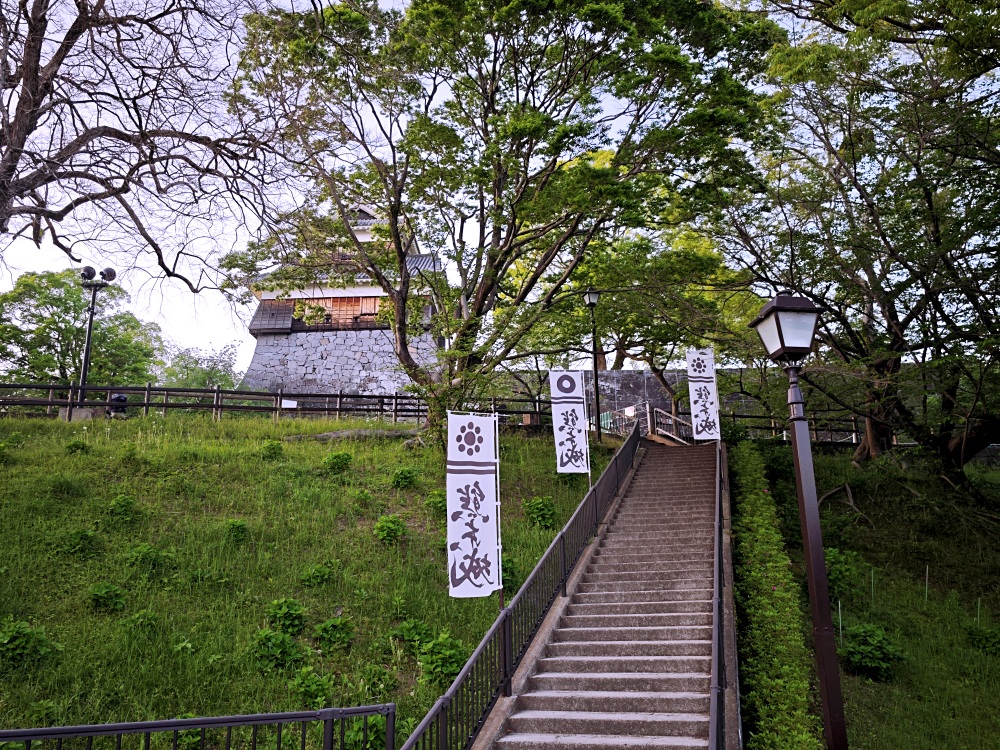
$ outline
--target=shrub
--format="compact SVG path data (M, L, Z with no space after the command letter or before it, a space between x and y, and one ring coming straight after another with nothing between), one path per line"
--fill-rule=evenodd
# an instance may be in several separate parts
M389 514L379 518L374 527L374 535L382 542L388 544L396 544L406 533L406 524L397 514Z
M56 474L49 481L49 494L55 498L64 499L70 499L83 497L86 493L86 487L82 479L73 475Z
M151 544L143 542L129 548L126 552L126 563L132 568L145 575L160 573L173 561L173 553L162 550Z
M747 750L778 748L785 750L817 750L821 745L818 720L809 712L811 659L804 643L799 594L784 547L775 503L768 490L763 459L753 443L743 441L729 452L729 466L732 477L735 594L741 651L741 698L748 734Z
M360 703L381 703L387 701L398 682L395 673L380 664L368 663L360 669L354 691Z
M255 634L253 645L253 655L260 665L266 670L287 668L302 660L303 656L302 649L288 633L262 628Z
M14 668L35 663L53 655L62 650L62 646L48 638L43 627L32 627L29 622L10 619L0 622L0 671L9 668Z
M504 560L502 571L504 593L512 596L517 593L525 582L526 576L520 566L511 560Z
M304 622L305 608L296 600L292 598L280 598L270 602L266 608L266 615L269 622L276 630L293 636L301 633L304 628Z
M283 456L283 447L281 442L277 440L265 440L261 448L260 455L263 460L273 461L280 460Z
M65 553L83 557L90 557L94 555L99 551L101 541L95 531L87 529L78 529L69 532L63 536L60 546L60 550Z
M356 718L348 724L345 733L345 750L380 750L386 746L386 717L381 715Z
M332 476L338 476L347 472L352 464L353 456L350 452L330 452L321 459L322 468L325 473Z
M974 625L966 629L970 642L974 647L994 656L1000 656L1000 629L984 627Z
M120 621L120 624L126 629L134 633L144 632L147 633L155 630L159 622L159 617L153 612L147 609L143 609L136 612L132 615Z
M329 648L348 649L354 635L354 627L347 616L335 616L316 626L314 630L314 637L317 642Z
M333 577L333 571L328 567L322 564L312 565L305 568L300 576L300 580L303 586L310 587L315 587L320 586L328 582Z
M403 641L410 653L416 655L419 651L421 645L433 639L433 634L431 628L421 620L409 619L404 621L397 627L390 631L389 636L396 639Z
M555 526L556 509L551 495L543 497L535 497L523 501L523 505L526 517L530 524L541 528L552 530Z
M305 707L314 710L318 710L329 705L335 684L332 676L317 674L311 666L307 666L300 669L288 684L290 691L297 696Z
M89 595L89 599L94 609L102 611L121 611L125 609L126 603L125 592L118 586L105 582L101 582L90 588Z
M118 464L120 468L129 471L135 471L143 468L146 462L140 453L137 446L133 444L125 444L118 457Z
M445 490L433 490L428 495L424 503L425 506L436 519L443 521L447 521L447 498Z
M893 665L904 658L902 652L892 641L881 627L871 624L862 624L849 627L844 630L844 644L839 651L841 662L846 670L854 674L868 677L882 682L890 678Z
M351 506L351 513L362 516L370 514L376 516L382 514L386 508L386 504L380 500L376 500L368 490L360 489L355 493Z
M70 455L79 454L84 454L89 453L91 449L89 444L81 440L74 440L65 445L65 452Z
M0 441L0 466L10 463L11 457L6 444Z
M20 432L15 431L6 436L3 440L2 443L9 448L19 448L23 446L26 441L26 437Z
M239 545L244 543L248 536L248 525L246 521L241 519L227 519L225 523L225 537L227 541L235 545Z
M139 514L135 498L129 495L119 495L109 503L106 509L106 517L114 524L127 524L133 522L138 518Z
M832 600L842 599L857 589L863 577L863 560L858 554L850 551L842 551L834 547L829 547L824 550L829 586L830 596Z
M443 690L449 686L467 661L469 654L458 639L451 637L447 630L443 630L436 638L422 644L417 656L417 660L421 671L420 678L421 682Z
M419 478L419 471L411 467L406 467L396 470L393 474L391 480L391 486L398 489L409 489L416 486Z

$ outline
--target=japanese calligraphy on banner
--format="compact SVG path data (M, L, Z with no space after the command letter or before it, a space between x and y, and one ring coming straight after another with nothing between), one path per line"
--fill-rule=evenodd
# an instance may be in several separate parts
M502 587L498 468L498 424L496 414L488 415L459 414L448 412L447 486L447 535L450 596L458 598L483 597Z
M715 371L714 355L712 349L698 350L690 349L687 353L687 370L691 407L693 436L695 440L714 440L721 439L717 385Z
M549 370L549 378L558 473L590 473L585 396L583 372L558 370Z

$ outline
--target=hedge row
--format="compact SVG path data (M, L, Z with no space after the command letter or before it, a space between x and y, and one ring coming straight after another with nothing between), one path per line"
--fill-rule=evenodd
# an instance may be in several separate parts
M746 750L816 750L822 746L820 722L809 710L811 657L803 638L803 613L800 606L800 591L790 569L790 562L783 545L775 503L768 490L762 457L751 443L742 441L729 452L729 464L734 505L733 524L735 593L739 644L742 712L747 739Z

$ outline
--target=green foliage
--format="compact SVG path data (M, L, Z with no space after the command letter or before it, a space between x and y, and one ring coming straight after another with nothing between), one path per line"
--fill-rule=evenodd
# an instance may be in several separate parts
M403 641L410 653L415 655L418 652L421 645L430 641L433 639L433 631L427 624L422 621L414 619L406 619L390 632L390 637Z
M330 581L334 574L333 570L325 565L321 564L307 566L303 571L299 579L304 587L318 587Z
M843 551L833 547L828 547L824 549L830 596L833 601L844 598L859 587L863 579L864 571L862 558L857 553L850 551Z
M260 454L262 459L269 461L273 461L280 460L283 456L283 446L280 440L266 440L262 445Z
M0 672L9 669L34 664L55 654L62 650L62 646L48 638L43 627L33 627L27 622L10 618L0 622Z
M432 490L425 499L424 504L434 518L443 522L447 519L447 498L445 490Z
M86 442L82 440L74 440L66 444L65 451L68 455L83 454L89 453L91 449L90 445Z
M133 496L124 494L116 496L107 506L105 513L107 521L110 525L127 525L137 520L140 514L135 498Z
M838 652L844 668L851 673L866 676L874 680L885 681L891 676L891 670L895 663L903 659L903 653L887 635L882 627L871 624L859 624L844 629L844 644Z
M302 660L304 656L302 648L288 633L262 628L254 635L252 650L254 657L261 667L267 670L282 669L292 666Z
M345 733L345 750L381 750L385 747L386 739L386 717L379 715L353 719L347 726Z
M218 351L205 351L195 348L187 348L173 351L170 356L170 360L164 369L162 381L164 385L180 388L212 388L218 385L224 390L235 390L243 376L234 369L238 352L236 344L228 344Z
M382 542L386 544L395 544L405 536L407 529L406 525L402 518L396 514L389 514L379 518L374 527L374 535Z
M11 463L12 457L9 451L9 447L6 443L0 442L0 467Z
M13 431L3 438L2 443L9 448L19 448L23 446L27 440L27 439L23 433L17 431Z
M1000 656L1000 628L994 628L984 627L977 625L972 625L967 628L969 641L974 647L992 656Z
M101 549L101 541L96 532L89 529L76 529L64 535L59 546L60 550L68 554L75 555L81 557L92 557Z
M227 519L224 525L225 531L225 537L227 541L235 545L240 545L244 543L248 537L249 529L247 522L242 519Z
M313 635L316 641L327 648L348 649L354 637L354 625L347 616L336 616L325 621L315 627Z
M418 469L411 467L403 467L394 472L391 479L391 486L398 489L410 489L417 486L420 473Z
M148 633L154 631L157 627L159 623L159 618L157 614L147 609L141 609L130 616L120 621L122 627L131 632L136 633Z
M353 454L349 452L344 451L342 452L331 452L325 455L321 462L323 471L327 474L333 476L339 476L345 474L350 468L353 461Z
M174 562L174 554L170 551L165 551L147 542L142 542L127 549L125 555L125 562L135 571L143 575L150 576L156 574L161 574Z
M747 750L778 748L793 750L817 750L820 746L818 722L810 712L810 659L802 636L803 614L799 605L800 591L790 571L789 559L785 552L774 502L768 490L763 460L752 442L742 442L729 451L729 466L734 504L734 591L738 610L737 619L739 624L743 715L748 727Z
M416 653L421 672L420 677L421 682L431 685L441 690L446 689L451 683L468 660L469 654L468 650L464 648L461 641L451 636L447 630L442 630L436 638L423 642Z
M556 510L551 496L537 496L523 501L523 505L526 517L531 524L543 529L553 529L555 526Z
M288 683L290 691L297 696L302 705L307 709L317 710L331 705L331 697L334 691L335 683L333 676L318 674L311 665L300 669Z
M63 500L67 500L81 498L87 494L87 487L79 477L72 475L58 473L48 478L48 485L49 493L52 497Z
M124 610L126 605L126 601L125 592L119 586L106 582L102 582L92 586L88 593L90 603L95 610L110 612L118 612Z
M294 636L300 634L305 626L305 609L300 602L292 598L280 598L270 602L265 609L266 617L275 630Z

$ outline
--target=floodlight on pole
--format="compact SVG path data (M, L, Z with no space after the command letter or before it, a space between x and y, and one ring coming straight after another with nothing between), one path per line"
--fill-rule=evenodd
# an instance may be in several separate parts
M789 378L788 404L790 412L790 430L812 619L825 737L828 750L844 750L848 747L835 634L833 626L809 431L799 379L802 360L812 351L821 311L807 298L794 296L791 292L782 291L762 308L758 316L750 325L759 335L769 357L784 368Z
M95 280L97 273L93 267L85 266L81 270L82 288L91 290L91 299L88 311L88 322L80 378L80 387L79 406L84 407L86 399L86 389L92 342L93 321L96 310L96 299L98 290L105 288L117 277L116 271L110 267L103 269L100 273L100 280Z

